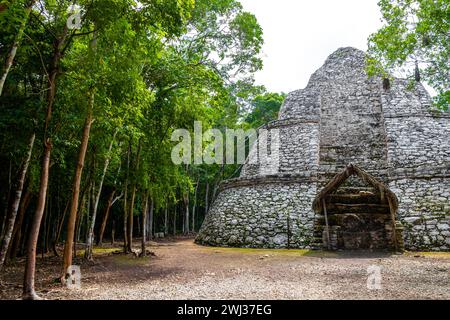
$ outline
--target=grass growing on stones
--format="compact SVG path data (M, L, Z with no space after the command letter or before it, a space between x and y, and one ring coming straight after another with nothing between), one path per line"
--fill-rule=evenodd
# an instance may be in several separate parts
M285 256L313 257L325 257L330 258L337 257L339 254L332 252L322 251L302 249L266 249L244 248L236 248L214 247L204 247L205 250L210 251L214 251L214 253L234 253L239 254L269 255L276 256L274 255Z
M439 258L450 259L450 252L406 252L405 255L408 256L420 257Z

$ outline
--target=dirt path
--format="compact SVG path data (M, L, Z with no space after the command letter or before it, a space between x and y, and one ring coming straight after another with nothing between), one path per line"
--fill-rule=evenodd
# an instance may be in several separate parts
M450 254L406 254L402 256L381 254L337 254L296 250L265 250L210 248L194 245L191 239L154 244L150 248L157 256L141 259L128 256L111 254L114 248L96 249L97 257L94 265L81 265L82 277L82 288L78 290L68 290L52 282L58 274L60 264L58 258L48 258L39 260L37 286L41 296L47 299L450 299ZM8 267L6 274L2 278L3 283L0 289L0 299L20 298L20 289L22 266L20 262L16 265ZM374 265L382 267L382 290L367 290L367 267Z

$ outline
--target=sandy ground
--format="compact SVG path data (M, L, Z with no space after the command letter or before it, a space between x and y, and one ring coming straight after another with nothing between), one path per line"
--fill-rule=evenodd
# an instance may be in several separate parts
M296 250L268 250L209 248L195 245L192 239L177 239L153 244L148 248L155 253L156 257L137 258L132 255L119 255L111 253L118 248L95 249L96 258L94 263L81 263L82 282L81 289L69 290L53 281L59 274L60 258L48 257L39 260L36 287L40 296L46 299L260 299L450 299L450 253L407 253L403 255L392 255L381 253L332 253ZM0 279L0 299L16 299L20 297L23 267L23 261L19 261L15 264L7 267ZM373 265L381 267L381 290L368 290L367 285L368 276L367 268Z

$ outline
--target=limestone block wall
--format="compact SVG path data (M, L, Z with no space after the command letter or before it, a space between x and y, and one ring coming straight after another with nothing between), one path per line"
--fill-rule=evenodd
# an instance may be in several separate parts
M399 207L398 218L402 223L404 227L404 237L405 247L409 250L450 250L450 180L446 178L414 179L403 178L390 183L390 189L396 194L399 199L400 206Z
M300 90L295 91L291 93L287 96L283 105L280 111L280 120L293 119L298 119L300 118L305 120L320 121L320 96L317 91L317 89L309 85L307 88Z
M422 85L418 84L414 90L408 89L407 81L397 79L390 90L382 93L382 97L388 148L389 173L391 190L395 192L399 200L399 209L398 218L403 224L405 228L404 232L405 248L412 250L450 250L450 115L431 110L431 99Z
M386 117L385 122L388 140L388 149L389 163L392 168L411 168L424 167L428 166L433 171L437 166L441 166L450 164L450 117L436 117L429 115L425 116L405 117Z
M289 246L295 248L309 248L313 234L314 215L310 206L316 194L316 184L307 179L297 182L281 181L274 178L273 182L267 183L259 183L262 181L239 181L237 185L230 183L219 195L205 219L196 241L200 243L215 246L230 246L268 248L285 248Z
M387 166L385 133L382 120L382 113L379 81L375 78L369 79L364 69L365 59L363 52L355 52L349 55L354 55L359 58L349 59L343 50L341 59L331 57L319 73L318 78L325 77L327 81L321 81L321 102L320 153L320 179L326 184L335 174L341 171L350 163L354 163L379 179L386 180L385 170Z
M280 173L291 173L296 174L304 172L316 172L318 168L318 161L317 157L319 149L319 123L315 122L306 122L295 125L281 128L282 137L281 144L281 148L283 156L280 160Z
M316 172L318 168L319 136L319 123L316 121L300 120L286 120L282 121L276 121L272 123L265 128L269 131L275 129L279 130L280 143L279 144L279 153L278 170L268 174L297 174L305 172ZM247 178L266 175L265 169L265 165L260 165L256 160L256 164L251 164L250 160L258 156L258 148L254 146L247 162L244 166L241 173L241 177ZM271 140L269 138L267 145L264 142L262 147L272 148Z

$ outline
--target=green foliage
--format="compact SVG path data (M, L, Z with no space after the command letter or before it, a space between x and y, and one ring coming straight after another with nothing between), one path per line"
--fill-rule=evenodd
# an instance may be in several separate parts
M81 213L85 210L89 185L97 184L101 178L105 162L110 159L104 185L104 190L116 190L118 195L126 191L137 190L135 215L141 214L145 194L151 195L156 211L172 206L178 211L187 193L192 198L197 194L197 212L205 213L207 189L210 203L220 182L236 172L238 165L176 166L171 159L171 133L178 128L193 130L194 121L202 121L204 130L214 127L223 131L227 128L255 127L275 119L285 95L265 93L265 88L254 86L253 73L263 67L259 56L263 42L262 31L254 15L244 11L239 2L232 0L81 0L72 1L46 0L36 5L26 23L24 35L0 99L0 182L8 181L9 166L14 173L18 170L30 135L36 131L38 136L36 146L42 145L44 117L47 105L48 79L56 43L62 39L62 53L56 84L56 95L48 134L52 137L53 145L48 201L56 205L49 209L58 218L70 197L73 173L76 167L82 134L90 99L93 98L93 122L82 180L80 199ZM25 0L8 1L8 9L0 13L0 46L2 58L15 37L17 26L24 22ZM34 152L28 182L32 191L38 192L41 148L37 147ZM67 36L63 38L72 3L80 9L82 21L81 30L68 30ZM123 205L116 205L112 216L123 215ZM5 182L0 187L2 194L8 186Z
M400 70L411 78L415 78L419 76L437 91L438 95L435 100L437 105L443 109L448 109L450 92L450 43L449 39L450 29L450 4L448 0L380 0L379 4L385 24L378 32L369 37L369 53L371 57L369 61L369 75L380 74L384 76L389 73ZM419 73L416 72L416 64L418 65Z
M252 104L252 109L251 113L247 116L246 121L248 123L254 128L258 128L265 124L278 119L278 114L283 103L286 97L286 94L270 93L266 93L255 97L251 104Z

